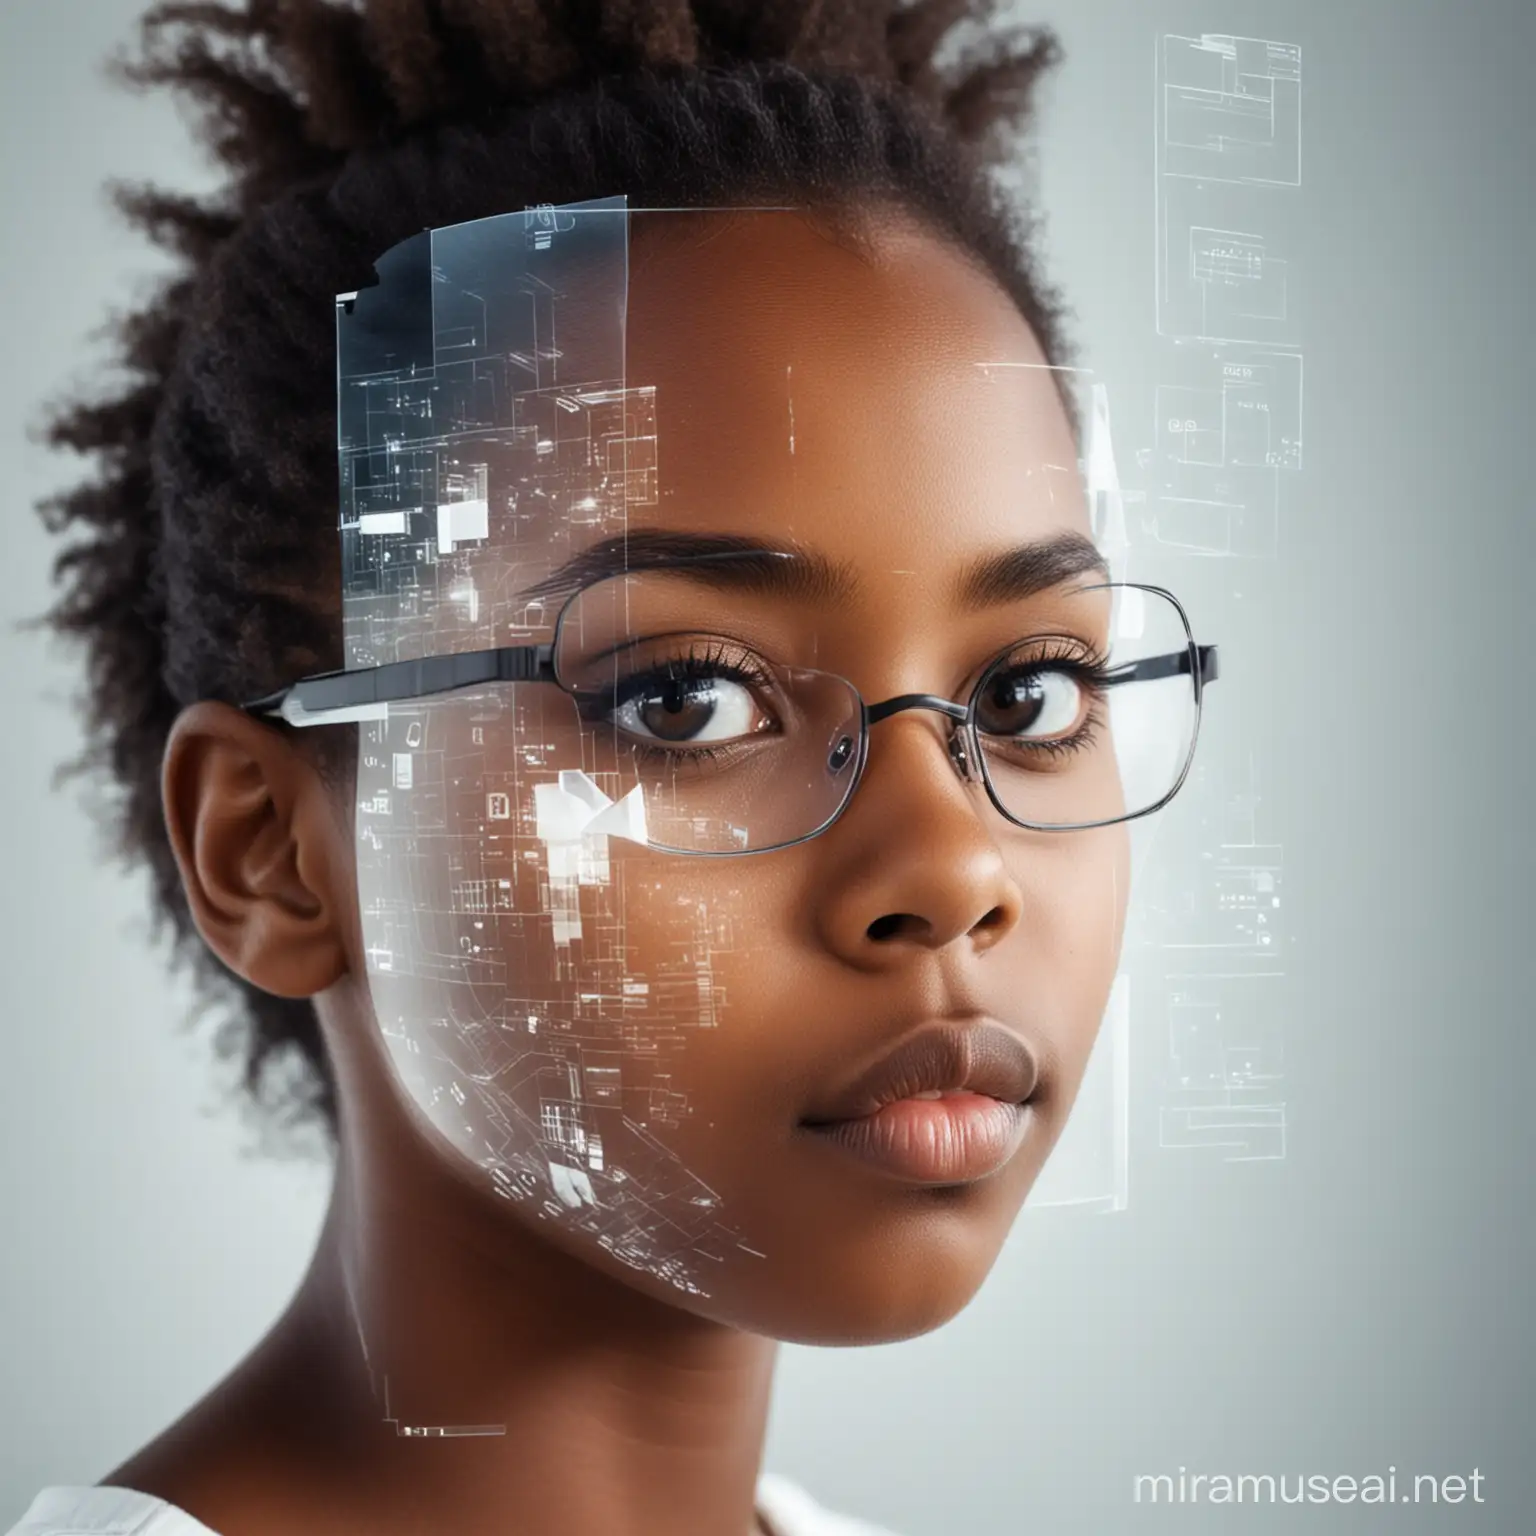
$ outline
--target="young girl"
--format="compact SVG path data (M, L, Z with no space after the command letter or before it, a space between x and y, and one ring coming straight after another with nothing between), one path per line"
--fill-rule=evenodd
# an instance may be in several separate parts
M818 1536L867 1531L760 1468L777 1340L856 1345L909 1338L951 1319L978 1290L1071 1108L1116 970L1128 880L1126 822L1167 802L1187 770L1210 662L1166 593L1114 586L1092 540L1054 307L984 173L1054 47L997 30L966 1L737 4L650 0L249 0L155 7L135 74L191 93L230 184L213 200L137 194L132 216L182 260L178 276L121 332L132 388L67 413L54 435L103 466L55 514L79 533L57 622L89 646L97 748L124 790L124 830L188 950L246 1020L251 1087L298 1063L307 1107L335 1134L335 1192L314 1262L286 1314L229 1379L99 1486L43 1490L18 1532L220 1536L517 1532L519 1536Z

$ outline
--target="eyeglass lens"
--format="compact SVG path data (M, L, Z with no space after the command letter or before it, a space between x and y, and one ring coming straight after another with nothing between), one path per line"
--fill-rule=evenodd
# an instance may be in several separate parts
M728 854L767 850L811 837L839 814L852 791L864 758L863 705L853 684L832 673L779 663L768 643L725 622L729 602L670 572L641 572L604 581L578 594L565 608L555 642L554 668L565 696L542 706L539 756L547 766L581 768L615 801L640 789L649 845L681 852ZM1144 588L1104 585L1084 592L1077 631L1025 636L993 661L975 686L968 721L943 727L962 733L963 756L981 770L997 808L1018 823L1045 829L1099 825L1143 813L1171 795L1188 763L1198 719L1192 640L1177 604ZM1187 656L1190 666L1158 669L1167 675L1127 680L1127 666L1150 658Z

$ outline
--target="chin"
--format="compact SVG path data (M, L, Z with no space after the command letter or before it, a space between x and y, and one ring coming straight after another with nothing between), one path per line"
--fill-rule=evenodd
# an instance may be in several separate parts
M781 1242L753 1271L732 1266L711 1299L695 1310L722 1323L787 1343L836 1347L868 1346L902 1341L928 1333L951 1321L973 1300L993 1268L1012 1221L1001 1212L976 1209L973 1187L910 1192L922 1197L897 1217L886 1216L817 1241Z

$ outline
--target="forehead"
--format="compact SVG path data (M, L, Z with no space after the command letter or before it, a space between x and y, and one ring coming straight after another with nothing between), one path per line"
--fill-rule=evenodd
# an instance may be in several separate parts
M689 218L678 231L637 216L628 310L626 372L629 385L655 387L659 496L645 520L670 528L784 538L813 545L855 571L871 565L946 566L1067 528L1087 532L1087 512L1074 490L1076 450L1065 411L1037 340L1011 300L971 259L911 221L892 217L848 240L792 211Z
M628 251L601 241L570 263L496 284L504 227L462 226L431 252L431 265L403 271L420 289L404 336L430 363L399 352L395 329L348 322L362 349L344 375L343 476L348 665L499 645L547 629L560 603L542 590L590 546L614 546L621 565L635 534L721 535L805 551L839 572L851 596L809 598L819 627L833 608L852 630L922 608L947 615L978 564L1061 534L1090 532L1070 421L1036 337L1000 285L965 254L903 215L859 215L852 227L792 211L634 215Z

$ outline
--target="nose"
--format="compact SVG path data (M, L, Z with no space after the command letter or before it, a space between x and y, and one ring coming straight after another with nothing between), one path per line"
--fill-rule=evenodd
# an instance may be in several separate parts
M993 947L1020 922L1023 897L994 834L1006 825L991 806L948 721L915 710L887 721L871 734L865 774L844 814L818 841L825 863L820 866L813 912L821 943L850 964L865 969L884 969L906 963L916 954L937 951L962 942L977 954Z

